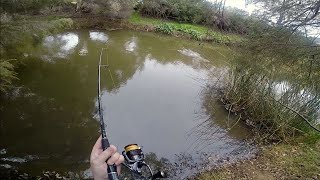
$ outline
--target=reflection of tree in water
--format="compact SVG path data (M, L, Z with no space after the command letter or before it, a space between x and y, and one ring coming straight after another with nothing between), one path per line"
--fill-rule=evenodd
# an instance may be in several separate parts
M77 44L70 46L70 53L66 52L63 57L56 57L54 54L61 50L60 46L62 47L66 46L68 38L63 38L58 35L58 38L54 39L54 47L35 47L38 48L34 56L29 56L25 66L19 70L21 87L19 92L19 96L1 102L0 107L3 107L0 112L1 118L3 121L1 132L1 147L9 149L7 156L11 153L19 157L28 154L40 156L40 161L47 162L49 158L53 165L47 163L41 167L37 164L30 162L30 166L34 167L33 172L39 170L57 168L73 171L84 165L87 166L87 163L83 163L86 159L91 150L92 144L98 136L98 125L93 119L92 114L95 110L94 101L96 97L97 75L97 65L101 48L106 46L105 42L91 41L88 31L78 31L71 34L78 37ZM111 71L114 77L116 88L111 84L110 76L105 76L106 83L104 87L110 91L118 88L134 75L136 71L139 62L123 56L118 57L120 52L116 47L110 54L112 61L110 60ZM88 56L82 56L78 53L85 45L87 46ZM45 60L43 55L50 56L51 62ZM118 76L116 73L121 72L122 76ZM47 157L43 161L41 157ZM28 144L33 146L26 146Z
M196 115L198 115L199 123L187 133L189 145L185 152L177 152L173 161L169 164L171 165L169 171L171 176L170 179L184 179L194 175L200 171L206 170L206 169L218 166L225 163L229 163L239 159L243 159L253 156L255 151L254 147L248 144L245 140L249 134L245 128L238 126L228 130L227 122L229 118L230 124L235 123L235 117L230 116L226 113L221 104L211 100L213 95L209 89L205 89L202 93L203 110Z
M215 53L217 51L205 45L201 45L197 42L179 39L170 37L160 36L156 34L144 33L139 33L139 36L135 36L134 34L132 38L127 37L127 41L123 43L128 44L132 43L134 38L136 44L134 52L143 58L149 56L153 58L151 59L156 59L158 63L164 64L173 63L177 63L177 62L189 65L196 69L202 69L206 67L205 65L212 56L215 60L226 58L221 56L221 54ZM224 50L226 49L218 49L225 53L230 53ZM188 54L180 52L186 52L193 52ZM196 53L199 57L192 56Z

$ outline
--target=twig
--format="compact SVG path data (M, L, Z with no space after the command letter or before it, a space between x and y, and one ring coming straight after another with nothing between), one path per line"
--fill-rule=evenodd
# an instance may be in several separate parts
M307 122L308 125L315 130L320 133L320 130L312 124L300 113L296 110L288 106L273 98L273 100L277 102L281 105L293 112L295 113L300 117L306 122Z

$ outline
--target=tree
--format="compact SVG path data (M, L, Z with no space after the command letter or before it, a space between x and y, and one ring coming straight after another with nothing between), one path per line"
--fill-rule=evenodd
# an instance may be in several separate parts
M257 16L262 19L269 22L271 24L276 26L285 27L293 30L294 31L301 30L306 31L304 30L309 30L313 28L320 28L320 19L319 15L320 7L320 0L250 0L249 3L253 3L261 7L256 13Z

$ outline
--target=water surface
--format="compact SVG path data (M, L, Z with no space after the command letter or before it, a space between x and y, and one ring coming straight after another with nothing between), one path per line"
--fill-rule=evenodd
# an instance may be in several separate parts
M109 64L110 69L102 69L102 101L105 119L111 143L116 145L121 150L127 144L138 143L146 153L152 153L158 159L165 159L173 165L176 176L182 178L193 173L209 164L216 164L226 160L242 158L248 155L251 148L243 141L247 135L247 130L239 124L231 130L227 130L228 124L234 122L220 104L214 103L214 114L210 115L207 110L204 92L207 81L212 77L212 72L226 71L229 52L228 47L216 46L149 33L144 33L128 31L106 31L84 30L82 31L72 31L46 37L41 44L25 51L25 56L29 58L19 72L19 86L5 98L1 99L0 108L1 125L0 142L0 162L1 166L18 168L25 172L36 175L44 170L75 173L80 176L88 175L89 157L92 146L99 135L99 126L97 112L97 66L101 48L108 48L103 57L103 63Z

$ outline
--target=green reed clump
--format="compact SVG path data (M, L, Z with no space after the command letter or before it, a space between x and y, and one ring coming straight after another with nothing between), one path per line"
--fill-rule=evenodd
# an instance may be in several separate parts
M320 106L320 98L319 85L315 84L308 84L302 82L289 71L288 67L282 68L272 66L268 63L248 61L249 56L242 56L237 59L237 63L230 73L229 78L224 88L221 100L225 103L228 110L237 114L249 125L253 127L260 136L260 140L286 140L293 137L298 134L302 134L312 132L319 128Z
M286 140L299 134L310 133L320 133L320 66L320 61L319 46L314 43L303 36L299 32L295 33L287 29L273 27L269 27L247 37L247 41L242 43L241 52L234 60L233 66L230 70L229 77L225 84L223 92L222 100L227 106L229 110L239 114L246 123L254 127L262 139L267 140Z

